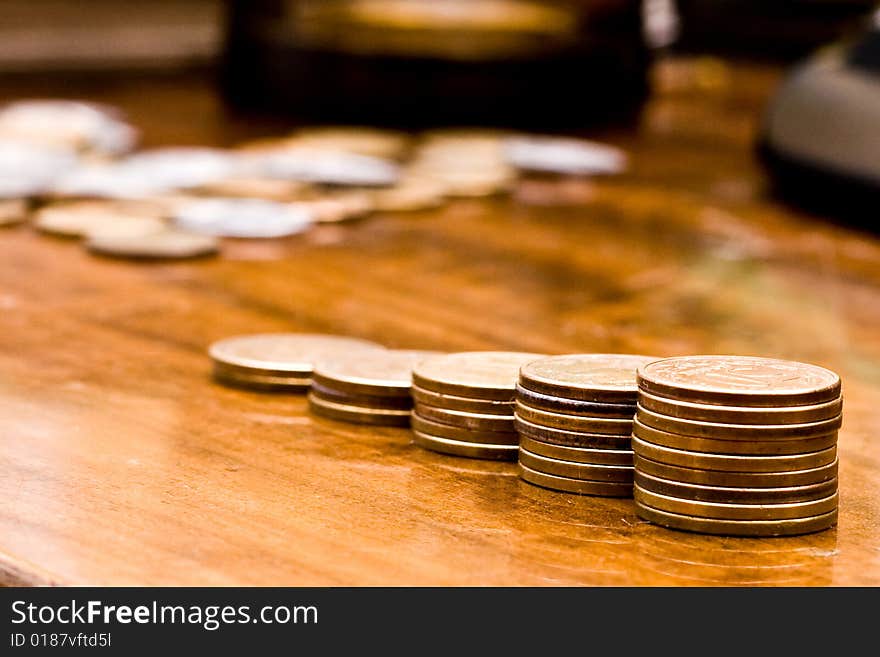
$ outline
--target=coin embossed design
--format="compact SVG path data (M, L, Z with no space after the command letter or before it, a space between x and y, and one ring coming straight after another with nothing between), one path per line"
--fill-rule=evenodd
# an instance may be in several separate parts
M520 463L518 465L520 478L531 484L552 490L583 495L588 495L610 497L631 497L633 489L632 483L621 483L581 480L568 477L561 477L536 471Z
M636 372L639 367L658 359L650 356L619 354L580 354L549 357L526 364L521 369L519 382L522 387L541 394L589 402L627 403L634 402L637 396Z
M541 358L541 354L518 352L487 352L464 352L434 357L421 362L413 371L413 381L416 386L436 393L480 399L503 401L512 401L515 396L515 388L520 366L528 362Z
M692 402L710 404L727 404L739 406L791 406L821 404L840 397L841 379L836 373L818 366L792 361L754 357L706 355L670 358L643 365L638 372L638 386L651 394Z
M744 536L759 537L788 536L812 533L828 529L837 523L838 513L837 509L818 516L788 520L754 521L709 519L668 512L653 508L637 500L636 505L637 516L645 520L669 528L692 532L728 536Z

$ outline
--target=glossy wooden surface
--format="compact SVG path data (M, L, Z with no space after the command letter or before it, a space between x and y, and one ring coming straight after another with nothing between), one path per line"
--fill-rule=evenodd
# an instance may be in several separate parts
M662 91L651 101L637 130L600 135L631 149L633 166L627 176L593 182L528 180L511 199L456 202L437 212L378 216L350 225L327 226L281 242L228 244L223 258L188 263L140 264L92 258L75 243L50 239L22 227L0 231L0 580L10 583L193 585L527 585L880 584L880 240L787 209L766 198L766 181L752 158L751 143L763 101L776 78L774 71L674 63L661 69ZM406 430L356 427L309 417L304 399L230 390L211 383L205 347L215 339L238 333L284 330L343 333L410 349L516 349L547 352L616 351L668 355L709 351L769 355L817 362L841 372L846 390L845 426L840 436L841 523L835 530L798 538L750 540L699 536L663 529L638 520L631 501L576 497L535 488L516 479L514 466L446 457L419 450ZM204 82L124 81L59 85L56 92L120 103L145 130L146 143L231 143L243 137L269 133L278 126L226 117ZM6 96L53 91L19 83Z

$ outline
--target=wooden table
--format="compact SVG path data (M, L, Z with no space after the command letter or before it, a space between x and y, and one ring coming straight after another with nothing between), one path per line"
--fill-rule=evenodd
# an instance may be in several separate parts
M770 69L674 61L658 69L659 88L637 129L599 135L631 150L630 174L593 182L528 180L509 199L460 201L434 212L377 216L351 225L326 226L284 241L229 244L221 259L142 265L91 257L75 243L46 238L25 227L0 231L0 580L16 584L189 585L697 585L712 584L879 585L880 574L880 239L789 210L766 197L766 181L750 150L761 107L778 74ZM805 537L757 540L707 537L668 530L639 521L629 500L577 497L536 488L517 480L513 465L445 457L415 448L407 430L363 428L309 417L303 398L234 391L212 383L206 345L228 335L266 331L330 332L378 340L392 347L452 350L511 349L545 352L742 353L802 359L834 368L843 376L846 396L845 425L840 435L840 523L837 529ZM20 82L5 88L4 97L44 93L79 95L120 104L144 130L146 144L225 143L278 130L279 125L226 116L204 80L130 80L44 85Z

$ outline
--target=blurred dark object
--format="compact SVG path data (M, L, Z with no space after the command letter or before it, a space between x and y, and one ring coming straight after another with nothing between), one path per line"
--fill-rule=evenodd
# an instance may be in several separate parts
M819 46L836 40L859 26L860 21L869 13L876 0L677 0L682 26L681 35L676 47L678 51L739 55L750 57L792 60L804 56Z
M223 89L229 102L237 108L267 110L319 122L387 123L408 126L447 124L533 125L545 128L583 126L593 121L632 116L646 95L648 56L643 34L640 0L563 0L532 2L505 0L228 0L227 44L222 66Z
M825 49L794 70L778 91L767 113L760 150L775 178L778 191L786 198L800 205L877 229L877 209L880 205L880 11L873 28L861 37L846 44Z

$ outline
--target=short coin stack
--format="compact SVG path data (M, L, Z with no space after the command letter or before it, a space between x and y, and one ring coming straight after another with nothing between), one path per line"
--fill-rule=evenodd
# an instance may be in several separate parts
M521 479L538 486L571 493L605 496L628 497L632 495L634 474L631 435L637 395L636 368L657 359L649 356L606 354L583 354L549 357L526 364L521 369L516 400L516 426L520 434L519 468Z
M208 350L214 364L214 376L217 381L232 386L264 391L305 392L309 389L315 364L325 359L346 358L351 354L385 349L378 344L362 340L331 335L313 334L279 333L238 336L225 339L213 343Z
M667 527L712 534L750 536L796 535L825 529L836 523L838 502L836 443L842 420L841 382L837 374L824 368L791 361L739 356L693 356L665 359L639 368L639 404L633 431L635 458L635 496L637 511L642 518Z
M426 358L437 355L436 351L376 350L365 352L360 352L350 357L325 360L315 366L308 398L311 411L317 415L337 420L360 424L391 426L409 426L412 404L411 384L413 367Z
M543 356L539 354L516 352L464 352L426 359L413 370L413 389L414 405L412 424L416 444L433 451L459 456L485 459L516 460L518 448L518 436L514 423L514 402L516 382L520 366Z

